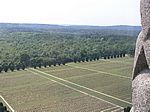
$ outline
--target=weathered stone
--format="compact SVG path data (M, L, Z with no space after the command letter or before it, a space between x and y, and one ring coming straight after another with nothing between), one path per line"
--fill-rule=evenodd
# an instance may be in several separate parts
M145 32L147 30L148 30L149 27L150 29L150 0L141 0L140 10L141 14L141 23L144 30L146 28Z
M136 43L135 57L134 60L133 75L133 80L136 77L138 73L142 71L144 68L140 70L138 69L141 65L142 67L144 63L142 63L143 61L143 56L142 58L138 57L142 54L140 53L144 53L147 61L146 61L148 66L149 64L150 66L150 0L141 0L140 10L141 14L141 18L142 30L139 35ZM145 69L147 69L147 66L145 66ZM140 60L140 64L139 62ZM143 50L145 51L142 51Z
M148 112L150 109L150 70L145 70L143 71L134 79L132 83L133 93L132 100L133 102L134 112Z
M132 86L133 91L132 94L132 101L133 105L132 112L150 112L150 69L149 71L150 63L150 0L141 0L140 13L141 11L141 18L142 30L139 35L136 43L136 47L134 60L134 64L132 76L133 77Z

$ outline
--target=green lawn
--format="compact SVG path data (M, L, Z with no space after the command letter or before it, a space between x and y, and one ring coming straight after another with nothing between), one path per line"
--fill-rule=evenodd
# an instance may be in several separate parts
M85 112L90 112L96 110L102 110L113 107L113 105L107 103L101 100L96 99L64 86L47 79L36 75L31 73L27 71L22 71L18 72L13 72L0 74L0 93L13 108L18 112L34 112L32 111L39 112L44 112L42 111L49 112L72 112L76 111Z
M102 92L107 94L118 98L126 101L131 102L131 78L133 62L133 58L126 57L124 58L119 58L107 60L102 60L89 62L79 63L70 63L66 65L69 66L69 69L62 69L62 71L52 71L48 69L50 68L46 68L46 73L48 73L55 76L75 83L92 89L95 90ZM128 78L126 78L120 77L119 76L124 76ZM114 75L118 75L116 76L112 76ZM112 74L114 74L113 75L109 75ZM75 68L78 67L80 68ZM103 73L98 73L101 72Z
M64 66L49 67L45 68L35 69L39 71L37 71L31 68L31 72L26 70L26 71L13 72L3 73L0 74L0 93L16 111L20 112L31 111L42 112L40 111L63 112L75 112L73 111L87 112L104 110L110 108L115 107L115 105L124 106L128 106L128 104L123 101L131 103L131 75L133 63L133 59L128 57L124 57L126 58L121 58L115 59L94 61L90 62L78 63L70 63ZM110 101L108 102L114 103L112 104L108 103L102 100ZM38 72L41 71L42 73Z

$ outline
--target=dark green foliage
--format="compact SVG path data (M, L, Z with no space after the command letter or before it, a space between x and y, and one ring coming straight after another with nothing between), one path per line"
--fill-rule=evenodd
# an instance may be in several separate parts
M115 56L114 54L114 58L117 58L116 54Z
M0 112L10 112L8 111L6 105L5 107L1 101L0 104Z
M123 57L125 57L125 53L123 53Z
M124 108L124 112L130 112L131 108L132 107L126 107L128 108Z
M89 60L87 57L86 59L87 63Z
M37 59L31 59L30 62L30 66L34 68L38 67L37 66Z
M92 58L88 59L91 61L92 61Z
M110 57L112 60L113 56L113 55L111 55Z
M2 65L0 65L0 73L1 73L3 69Z
M136 50L134 49L130 49L129 54L131 57L134 57L134 53L136 53L134 51Z
M99 57L96 57L97 60L99 60Z
M2 104L4 103L0 102L0 107L4 105Z
M43 63L43 59L39 58L37 59L35 64L40 68L42 67Z
M79 59L76 61L80 63L82 61Z
M7 63L3 63L3 65L2 66L4 71L7 72L8 72L9 67Z
M15 69L19 71L21 68L21 64L17 64L15 68L17 68Z
M38 67L41 68L42 66L41 62L40 64L39 62Z
M48 62L46 61L45 62L44 60L43 65L45 68L48 66Z
M51 67L52 63L51 61L48 61L48 66Z
M15 68L15 67L14 63L10 63L9 65L9 69L13 72Z
M64 62L61 64L65 65L67 63Z
M55 66L57 65L57 62L55 58L53 61L52 59L52 65Z
M14 71L14 68L18 70L23 69L30 66L34 68L40 67L44 66L45 67L53 65L54 66L68 63L69 62L86 62L94 60L98 60L101 58L108 59L110 58L123 57L127 54L134 55L135 40L139 32L136 28L132 30L125 29L121 27L122 30L118 30L120 29L110 27L112 29L102 29L101 27L77 26L71 26L67 27L63 26L56 26L38 25L38 27L34 27L37 25L17 25L12 24L10 25L0 24L1 27L0 32L0 64L2 65L7 62L7 65L0 67L0 73L2 70L6 72L9 70Z
M77 63L77 60L74 60L74 63Z
M59 67L61 64L59 61L58 63Z
M21 65L21 69L24 70L25 70L26 66L22 63Z
M107 56L107 59L110 59L110 56Z
M85 62L85 59L82 59L82 62Z
M20 57L20 63L21 63L26 67L28 67L30 64L30 56L27 54L21 54Z
M93 58L94 61L96 61L96 58Z
M124 57L123 56L122 52L120 55L120 58Z

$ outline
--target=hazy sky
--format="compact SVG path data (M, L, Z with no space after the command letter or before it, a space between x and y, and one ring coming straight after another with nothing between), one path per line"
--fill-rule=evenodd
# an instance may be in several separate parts
M55 24L64 24L83 25L140 25L140 21L139 4L140 0L0 0L0 22L22 23L34 23Z

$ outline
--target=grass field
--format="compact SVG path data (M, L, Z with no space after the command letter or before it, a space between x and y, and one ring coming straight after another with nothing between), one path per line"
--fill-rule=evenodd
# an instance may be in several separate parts
M90 62L78 63L70 63L64 66L51 67L47 68L34 69L30 68L24 71L5 73L0 74L0 95L2 95L8 103L12 106L15 111L20 112L34 112L32 111L41 112L110 112L112 111L117 112L121 112L123 107L131 106L131 76L133 60L134 59L128 57L115 59L94 61Z

